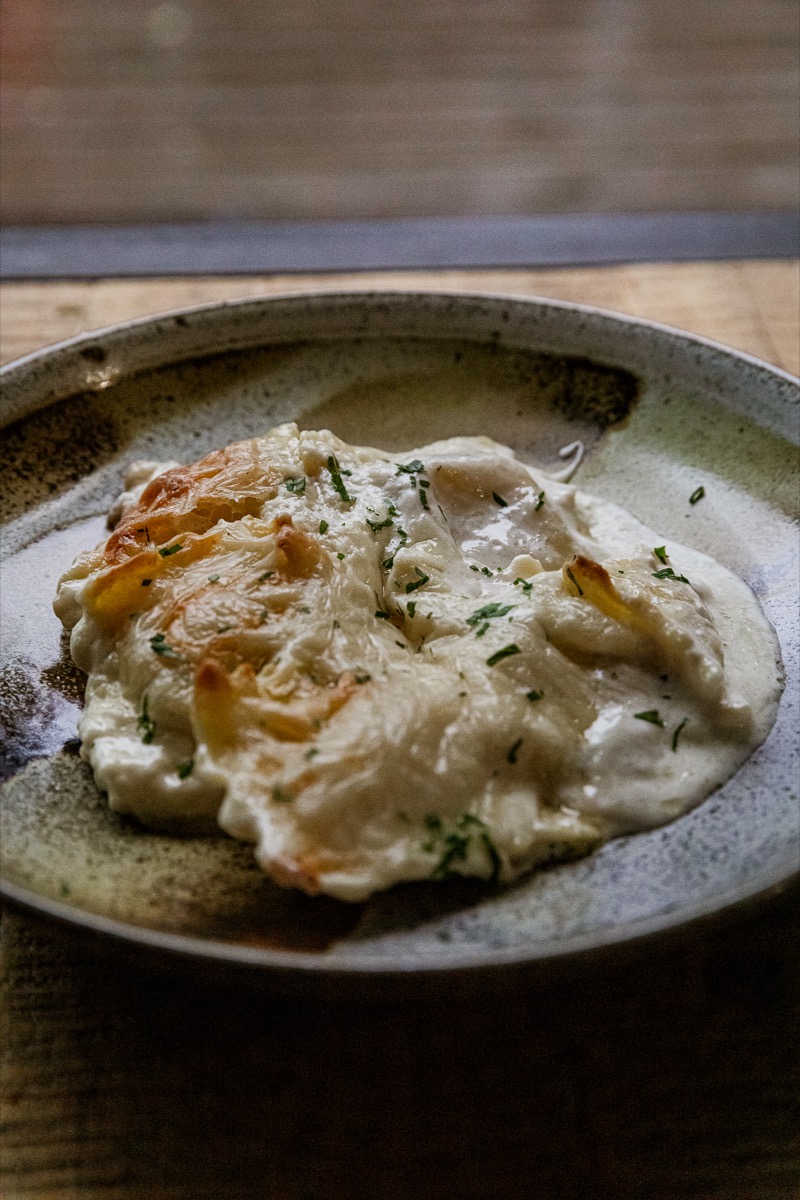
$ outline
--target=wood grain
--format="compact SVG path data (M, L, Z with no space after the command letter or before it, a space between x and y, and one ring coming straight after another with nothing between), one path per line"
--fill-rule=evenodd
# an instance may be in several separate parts
M714 263L640 264L608 268L407 272L174 279L145 279L6 283L0 286L0 356L4 362L40 347L86 331L141 316L225 299L318 290L428 289L476 291L546 297L582 303L662 322L733 345L794 373L800 372L800 275L796 261L755 261Z
M15 914L3 914L0 944L3 971L2 1196L8 1200L402 1200L795 1200L800 1190L799 1095L795 1058L800 984L800 897L796 891L755 910L567 977L489 1000L469 986L436 1003L347 1007L286 1001L183 980L121 963ZM2 287L3 354L8 357L83 330L146 313L231 296L320 288L392 286L491 290L576 299L677 324L741 347L786 367L797 367L797 271L792 264L750 263L539 272L463 272L388 275L12 284Z
M788 0L644 0L402 0L372 5L355 0L293 0L292 4L244 0L169 0L145 5L116 0L6 0L3 6L4 221L11 223L160 220L240 216L286 218L692 209L792 208L797 201L798 78L796 6Z

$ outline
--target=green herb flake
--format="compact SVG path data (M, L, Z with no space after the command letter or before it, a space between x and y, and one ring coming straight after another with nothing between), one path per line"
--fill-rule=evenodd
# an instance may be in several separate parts
M218 582L220 578L219 574L215 574L208 577L208 581L213 584Z
M537 496L536 501L534 508L534 511L538 512L543 506L546 500L546 496L544 491L540 491Z
M520 737L510 748L506 756L508 763L512 765L517 764L518 752L524 739Z
M415 569L418 579L405 585L405 593L408 594L420 588L429 581L430 576L423 572L417 567Z
M482 574L488 577L492 577L493 573L489 568L484 566L484 567L480 568Z
M371 681L371 675L367 673L363 672L358 672L360 673L355 673L353 677L355 682L358 684L364 684Z
M407 612L409 617L413 618L415 614L416 608L416 601L409 601L407 605Z
M289 478L284 481L287 491L301 496L306 491L306 479L304 476L297 478Z
M256 582L261 583L272 577L275 573L273 570L263 572L258 578Z
M424 464L420 461L416 459L407 464L395 464L397 467L397 474L402 474L417 475L425 470Z
M162 547L158 549L159 555L163 558L171 556L182 550L182 546L179 542L169 547Z
M508 605L502 606L495 602L486 605L476 611L466 618L466 623L471 626L496 618L504 617L515 605Z
M140 715L137 720L137 727L141 733L141 739L145 744L149 744L153 742L155 731L155 725L149 715L148 706L148 696L145 694L142 701L142 710Z
M149 587L152 582L152 578L141 579L141 586L145 587Z
M671 744L671 748L673 752L677 752L679 737L688 722L688 718L684 718L676 728L673 734Z
M166 642L164 633L159 633L150 638L150 645L152 650L159 656L177 661L183 661L182 656Z
M302 757L307 761L309 761L320 753L317 747L311 747Z
M480 568L476 565L474 564L470 564L469 569L473 571L474 572L479 572Z
M217 628L217 633L222 634L227 632L235 628L234 624L226 624Z
M575 578L571 568L567 568L566 574L570 580L577 590L579 596L583 596L584 592Z
M366 523L375 534L383 528L393 527L393 521L390 516L380 522L375 522L368 519L367 518Z
M542 699L544 694L542 691L532 690L526 693L526 699L532 702L538 701Z
M338 552L337 555L337 559L340 561L345 559L345 554L342 552Z
M512 643L504 647L497 651L486 660L487 665L491 667L495 666L504 659L515 655L521 653L520 649L516 644Z
M705 497L705 488L701 485L693 492L689 499L689 503L693 506Z
M653 577L662 580L668 579L689 584L689 580L684 575L677 575L672 567L666 567L652 573Z
M391 620L391 613L385 610L379 610L381 609L375 611L374 616L379 619Z
M658 547L654 547L652 551L655 557L665 564L667 563L668 557L665 546Z
M495 502L499 507L503 508L508 506L508 502L501 496L497 493L493 491L492 493L492 497Z
M319 534L325 534L328 530L329 526L328 522L323 519L319 524Z
M271 796L273 801L277 803L290 803L294 797L281 783L277 783L271 786Z
M448 879L462 873L455 869L456 864L466 861L475 837L488 858L490 869L489 883L495 883L499 877L501 866L501 859L487 828L483 821L469 813L465 813L455 821L455 828L448 831L437 814L429 814L425 819L425 825L431 836L422 846L426 852L440 854L439 860L431 874L432 879Z
M430 508L426 492L421 488L419 488L418 493L419 498L421 505L424 510L429 510Z
M513 586L520 586L525 595L530 596L532 589L532 582L526 580L518 576L513 582Z
M634 714L635 719L642 720L660 727L664 727L664 723L659 714L658 710L648 710L646 711Z
M179 779L184 780L191 774L194 768L194 760L191 759L178 765L176 769Z
M340 466L335 456L330 455L327 460L327 468L330 474L333 488L345 503L353 503L353 499L349 494L343 481Z
M484 622L481 626L476 629L475 633L476 637L481 637L485 635L489 628L489 622Z

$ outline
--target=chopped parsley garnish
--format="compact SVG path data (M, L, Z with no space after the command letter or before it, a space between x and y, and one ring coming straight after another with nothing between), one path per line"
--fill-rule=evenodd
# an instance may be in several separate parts
M666 564L668 560L668 557L665 546L654 547L652 552L661 562Z
M430 507L426 493L422 487L419 487L418 493L421 505L423 509L428 510L430 509Z
M162 657L178 661L183 661L179 653L176 651L166 642L164 633L159 633L150 638L150 645L152 650L158 655Z
M353 677L355 682L358 684L363 684L371 680L371 675L364 672L355 673Z
M684 718L676 728L673 734L671 744L671 748L673 752L676 752L678 747L678 741L681 733L687 724L688 722L688 718Z
M291 493L302 495L306 489L306 478L304 477L292 478L285 480L286 489Z
M672 567L666 567L652 573L654 577L661 580L668 579L682 582L688 584L689 582L685 576L681 575L676 575Z
M333 488L344 502L348 503L352 503L353 499L348 493L342 478L342 472L335 456L330 455L327 460L327 468L330 474Z
M693 506L705 496L705 488L701 485L693 492L689 499L689 503Z
M485 622L475 631L476 637L481 637L488 631L489 627L489 621Z
M416 601L409 601L407 605L407 609L408 615L412 618L414 617L416 609Z
M475 572L479 572L480 568L476 565L471 563L469 569Z
M466 618L466 623L471 626L487 621L494 618L500 618L510 612L514 605L508 605L502 606L497 603L490 603L477 610Z
M521 653L520 649L516 644L512 643L504 647L497 651L486 660L488 666L492 667L496 665L505 658Z
M419 474L425 470L424 464L418 460L413 460L407 464L394 464L398 467L397 474L405 473L411 475Z
M380 522L375 522L368 519L365 521L374 533L375 533L384 528L392 527L394 523L390 515L386 519Z
M194 760L192 759L178 765L176 769L178 777L182 780L186 779L192 772L194 768Z
M226 624L217 628L217 633L222 634L231 630L235 627L233 624Z
M152 582L152 578L146 578L141 580L141 586L146 587L150 586Z
M510 748L506 757L508 762L513 765L517 763L518 752L524 739L520 737Z
M162 547L157 550L160 556L165 558L173 555L183 548L179 542L169 547Z
M337 559L341 561L342 560L344 560L345 556L346 555L342 552L337 552Z
M542 691L532 690L526 693L526 697L529 701L534 702L542 699L544 694Z
M311 747L303 756L305 760L310 760L314 757L319 754L319 750L315 747Z
M261 583L272 577L274 575L274 571L269 570L264 572L258 577L257 582Z
M290 803L293 799L292 794L279 783L277 783L271 786L271 798L277 803Z
M379 619L391 620L391 613L388 611L379 609L375 611L374 616Z
M508 506L508 502L501 496L497 493L493 491L492 493L492 497L495 502L498 506L503 508Z
M430 839L423 844L423 851L440 854L440 858L431 875L432 879L447 879L461 873L455 870L455 864L466 860L470 849L473 837L477 838L488 858L491 871L489 879L489 883L495 883L499 877L501 862L499 854L483 821L469 813L465 813L455 821L455 828L447 832L441 819L437 814L429 814L425 819L425 824L431 835Z
M319 534L324 534L328 531L329 526L328 522L323 519L319 524Z
M405 589L405 593L408 594L418 589L428 582L430 577L419 569L418 567L414 567L415 571L418 577L418 580L406 584Z
M538 493L535 505L533 510L538 512L544 504L546 498L545 493L543 490Z
M487 577L491 577L494 573L487 567L485 566L480 568L481 573Z
M513 582L514 586L520 586L525 594L526 595L530 595L532 588L532 583L518 576Z
M145 694L142 701L142 710L140 715L137 720L137 727L141 732L141 739L145 744L149 744L153 742L155 731L155 725L149 715L148 706L148 696Z
M583 590L575 578L571 568L567 568L566 574L570 580L577 590L579 596L583 596L584 593Z
M658 710L650 710L634 714L635 718L658 726L663 727L664 723L659 714Z
M217 583L220 577L217 573L208 577L208 581L211 583Z

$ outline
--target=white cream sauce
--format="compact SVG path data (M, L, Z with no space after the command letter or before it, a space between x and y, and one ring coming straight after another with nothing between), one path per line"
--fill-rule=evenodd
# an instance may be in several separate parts
M143 589L140 610L111 634L85 607L86 589L105 569L97 554L83 556L63 578L54 608L72 634L72 656L90 676L80 730L84 751L112 807L158 827L190 828L215 819L232 836L252 842L260 865L280 882L354 901L401 880L466 874L508 880L546 859L583 853L612 835L659 826L695 805L725 780L766 736L774 720L782 684L774 635L747 586L713 559L660 537L624 510L525 467L505 448L482 438L453 439L393 456L286 425L260 440L286 480L306 483L271 490L257 514L218 524L214 550ZM302 581L282 576L272 519L284 515L320 547L320 567ZM198 681L207 656L224 659L234 691L211 710ZM134 467L122 507L130 507L158 466ZM342 678L351 680L347 701L331 712L318 707ZM610 587L581 574L586 562L601 564ZM341 467L340 487L327 464L333 454ZM245 680L229 663L245 661L252 669Z

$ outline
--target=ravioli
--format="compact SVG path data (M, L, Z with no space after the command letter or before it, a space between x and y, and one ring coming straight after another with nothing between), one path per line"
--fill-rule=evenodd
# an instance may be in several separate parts
M218 826L254 846L257 862L278 883L355 902L401 881L469 876L506 883L544 862L582 855L613 835L652 828L677 817L720 785L768 734L782 689L775 637L746 585L710 558L659 537L624 510L522 465L510 450L484 438L455 438L393 456L289 424L210 454L195 465L133 464L109 540L79 557L60 582L54 610L71 633L72 656L89 677L79 729L83 751L112 807L158 829L180 832Z

